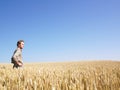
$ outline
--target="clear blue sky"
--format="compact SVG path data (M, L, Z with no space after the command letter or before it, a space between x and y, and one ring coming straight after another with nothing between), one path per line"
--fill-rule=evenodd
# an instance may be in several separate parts
M72 61L95 60L120 60L120 0L0 0L0 56L0 62L9 62L14 50L16 49L16 43L19 39L23 39L25 42L25 46L23 50L23 58L24 62L45 62L68 61Z

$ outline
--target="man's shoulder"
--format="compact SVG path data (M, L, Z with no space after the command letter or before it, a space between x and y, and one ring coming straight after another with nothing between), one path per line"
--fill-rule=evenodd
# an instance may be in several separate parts
M20 48L16 48L14 52L15 53L21 52L21 49Z
M17 48L16 51L21 51L21 49L19 48Z

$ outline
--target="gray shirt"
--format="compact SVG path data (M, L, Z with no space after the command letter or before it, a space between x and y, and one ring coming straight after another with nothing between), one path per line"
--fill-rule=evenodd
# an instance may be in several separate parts
M14 51L12 58L12 63L13 63L17 61L21 61L22 63L22 49L18 48Z

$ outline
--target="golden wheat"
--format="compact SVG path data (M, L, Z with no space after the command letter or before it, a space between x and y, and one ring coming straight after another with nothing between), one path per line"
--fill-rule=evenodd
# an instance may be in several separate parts
M0 64L0 90L120 90L120 62L104 61L93 61L95 62L90 61L88 62L73 62L55 63L50 63L26 64L25 63L24 68L16 69L12 69L12 64Z

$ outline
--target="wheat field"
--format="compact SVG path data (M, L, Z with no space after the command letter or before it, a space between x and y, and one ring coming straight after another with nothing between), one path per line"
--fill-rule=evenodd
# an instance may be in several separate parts
M120 62L118 61L82 61L80 62L72 62L46 63L34 63L24 64L24 66L23 68L15 69L12 68L12 64L0 64L0 90L120 90Z

